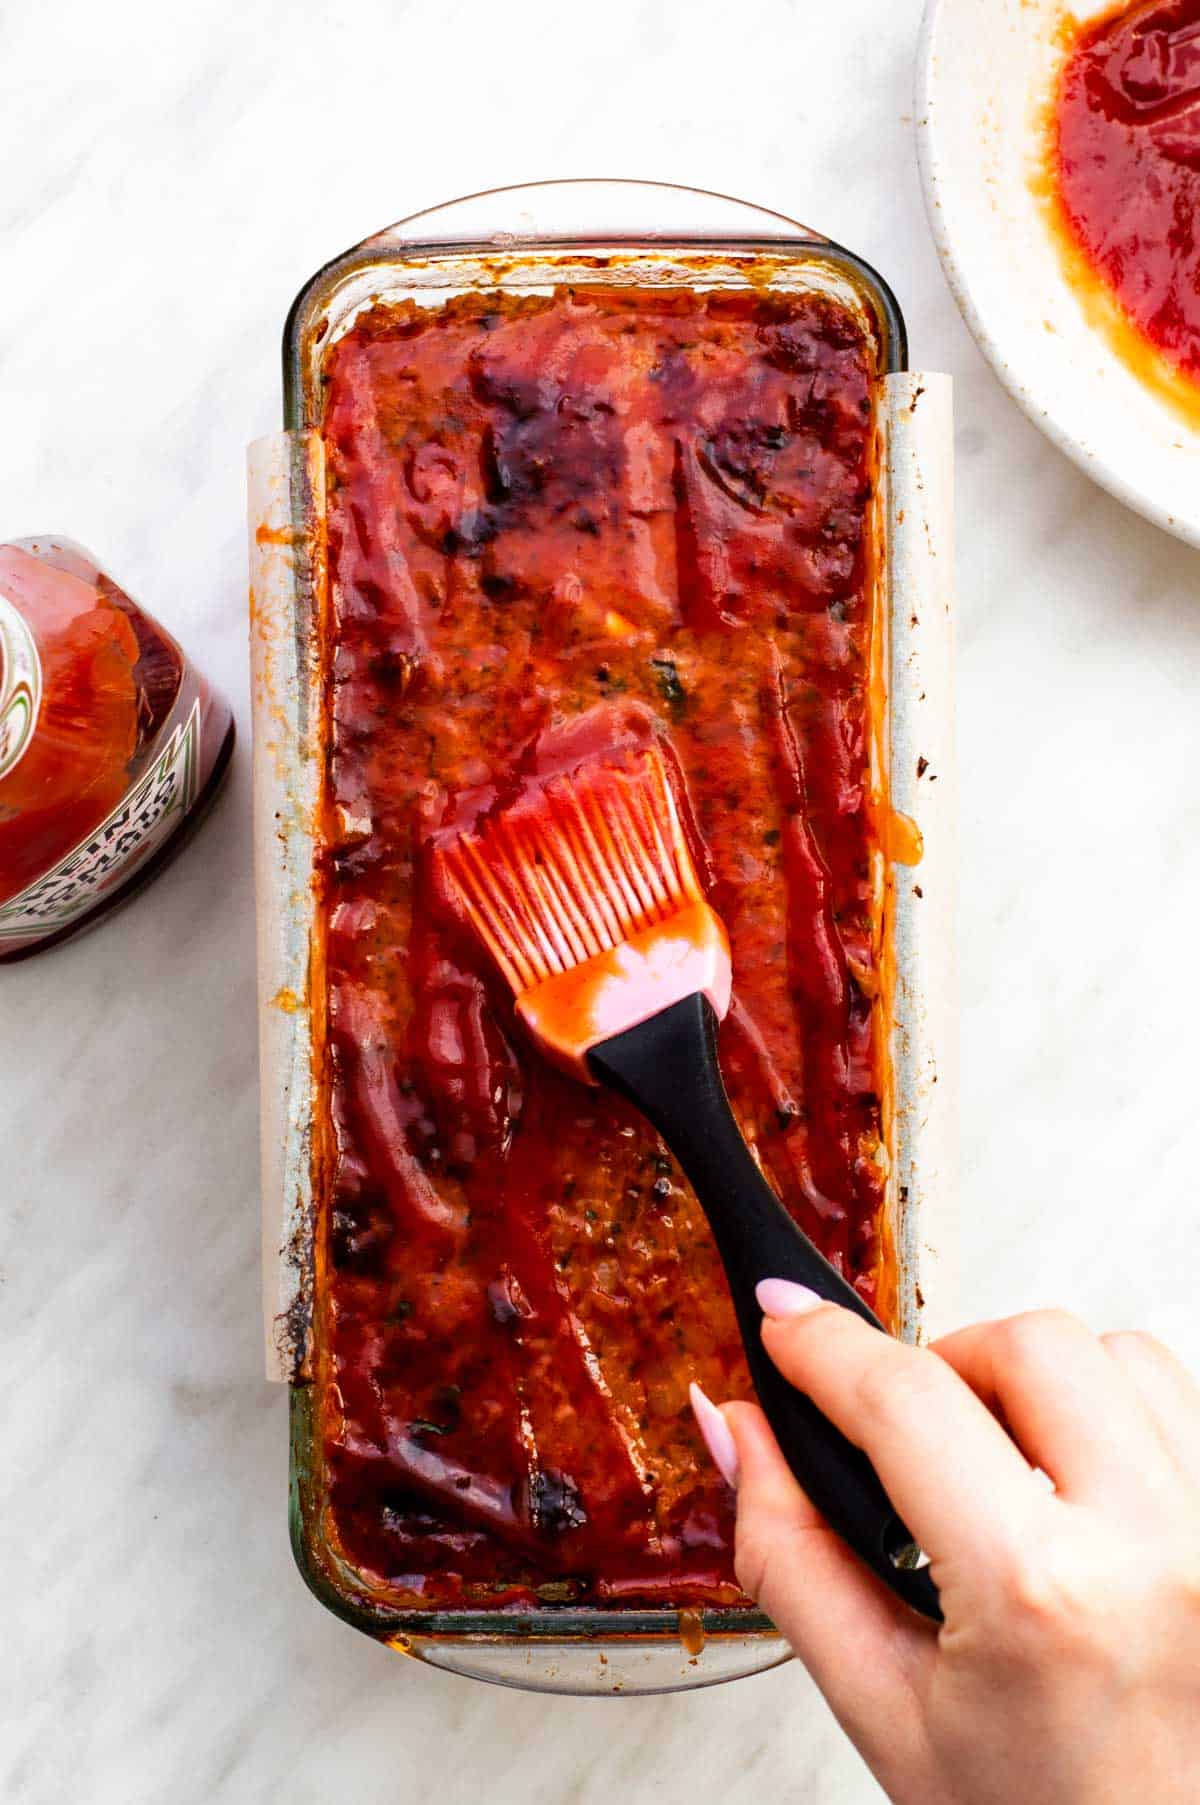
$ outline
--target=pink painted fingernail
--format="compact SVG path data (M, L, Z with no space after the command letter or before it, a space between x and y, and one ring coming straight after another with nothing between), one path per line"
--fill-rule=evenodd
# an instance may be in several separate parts
M755 1295L765 1316L776 1318L785 1318L803 1315L822 1305L826 1300L809 1288L785 1279L769 1278L757 1283Z
M692 1382L689 1388L689 1397L698 1427L716 1467L729 1485L736 1488L738 1480L739 1462L737 1447L731 1432L720 1411L705 1394L698 1384Z

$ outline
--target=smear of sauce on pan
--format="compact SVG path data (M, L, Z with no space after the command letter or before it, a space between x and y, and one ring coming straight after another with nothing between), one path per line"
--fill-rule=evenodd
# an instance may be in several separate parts
M680 1639L685 1652L693 1661L702 1653L706 1639L702 1613L695 1609L684 1609L679 1612L678 1619Z
M769 1175L808 1232L868 1298L890 1307L890 1252L882 1232L880 947L871 872L878 850L867 766L871 648L867 528L873 481L873 352L858 321L824 297L591 290L517 299L472 295L433 312L409 305L369 310L328 354L329 550L334 616L329 667L330 755L322 862L332 1159L320 1220L317 1379L332 1532L347 1561L389 1599L423 1605L735 1604L732 1497L703 1452L686 1401L690 1378L722 1400L750 1390L724 1277L699 1206L653 1132L621 1100L558 1073L523 1038L507 993L475 938L435 908L429 846L463 794L532 758L540 738L607 698L649 709L673 746L692 803L708 890L732 941L736 999L722 1032L722 1060L735 1108Z
M1091 319L1136 374L1191 422L1200 425L1200 0L1146 0L1085 25L1069 24L1064 31L1065 56L1048 122L1049 166L1044 192L1068 273Z

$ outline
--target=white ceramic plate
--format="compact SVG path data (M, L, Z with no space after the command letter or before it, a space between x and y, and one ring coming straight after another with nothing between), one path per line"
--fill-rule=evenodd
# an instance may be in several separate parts
M927 0L917 74L918 142L927 209L942 264L967 324L1000 378L1036 424L1093 478L1134 509L1190 543L1200 545L1200 433L1140 381L1087 321L1079 296L1068 283L1030 180L1040 158L1039 119L1059 56L1054 35L1067 9L1062 0ZM1070 10L1084 19L1107 9L1107 1L1082 0Z

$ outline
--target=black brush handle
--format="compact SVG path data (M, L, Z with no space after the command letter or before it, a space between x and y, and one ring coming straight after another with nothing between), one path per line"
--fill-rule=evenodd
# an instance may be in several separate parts
M726 1272L750 1369L760 1402L790 1468L816 1507L861 1559L904 1601L931 1618L942 1619L938 1593L926 1567L897 1565L894 1557L913 1545L867 1457L784 1379L767 1355L761 1339L762 1312L755 1297L755 1285L768 1276L792 1280L849 1309L884 1332L877 1317L792 1220L756 1165L730 1109L718 1063L716 1018L704 997L697 994L669 1007L636 1028L598 1044L588 1059L597 1076L627 1096L658 1130L684 1170L708 1218Z

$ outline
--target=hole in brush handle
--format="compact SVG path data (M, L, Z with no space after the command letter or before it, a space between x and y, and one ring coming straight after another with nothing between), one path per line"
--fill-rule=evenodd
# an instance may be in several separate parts
M624 1093L658 1129L685 1171L706 1213L724 1265L750 1369L760 1401L789 1466L814 1504L861 1559L909 1605L938 1620L941 1615L937 1592L927 1569L900 1564L899 1555L914 1544L867 1458L778 1372L763 1348L755 1285L765 1277L786 1278L805 1285L884 1331L875 1314L798 1228L759 1170L733 1117L717 1061L715 1016L703 996L694 995L594 1049L589 1060L597 1077Z
M761 1312L754 1316L738 1307L739 1324L758 1397L790 1469L809 1498L830 1525L885 1584L911 1606L934 1620L942 1619L937 1590L912 1535L891 1502L867 1456L822 1415L810 1399L790 1385L768 1357L760 1342Z

